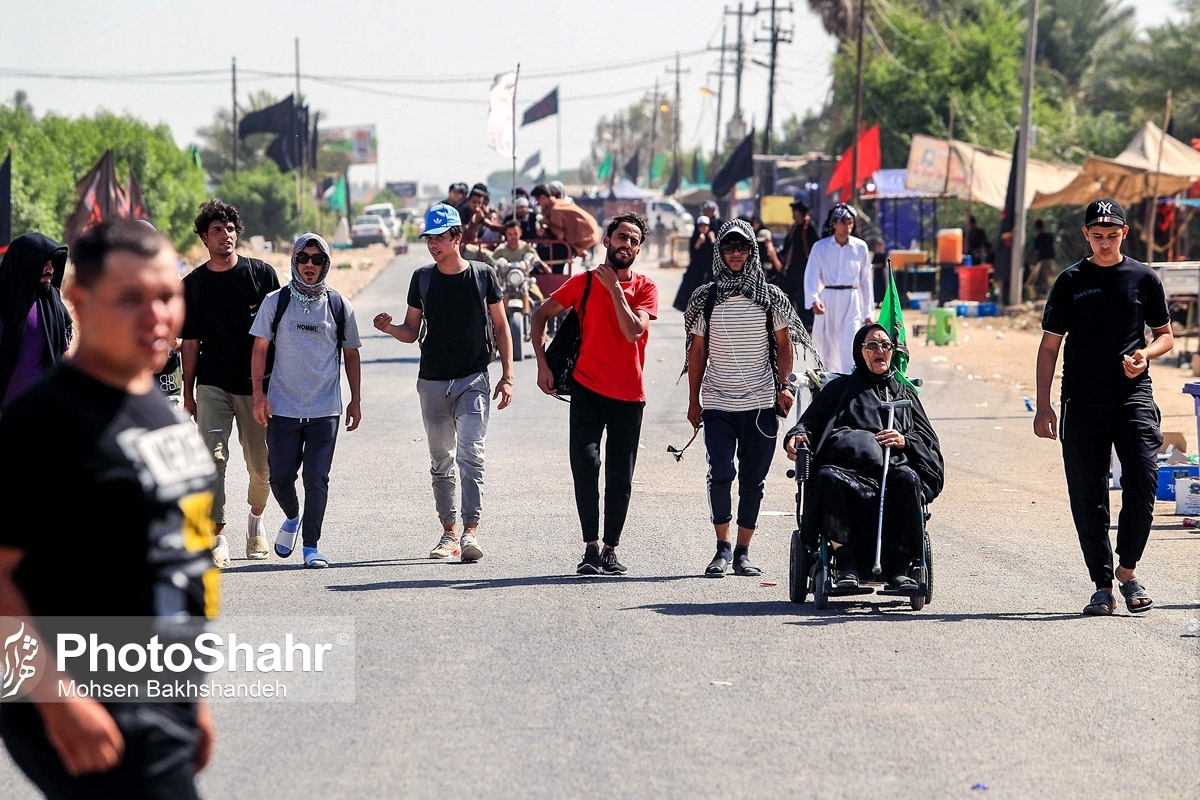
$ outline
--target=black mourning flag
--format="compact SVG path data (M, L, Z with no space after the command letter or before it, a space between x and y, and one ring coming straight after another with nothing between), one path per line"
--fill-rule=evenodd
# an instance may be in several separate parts
M637 182L640 169L640 151L636 151L625 165L623 169L626 177L632 182L636 184Z
M558 113L558 87L555 87L550 93L528 108L524 113L522 120L522 126L529 124Z
M679 160L674 160L671 175L663 191L665 195L670 196L674 194L679 189L681 182L681 170Z
M755 130L751 129L749 133L735 149L714 177L712 184L712 192L715 197L723 197L732 191L736 183L753 175L753 154Z
M246 115L240 122L238 128L239 139L257 133L273 133L290 137L294 136L294 126L296 121L293 95L288 97L272 106Z
M993 262L993 272L999 284L1006 286L1009 279L1013 255L1012 249L1012 232L1014 228L1016 209L1016 176L1020 136L1018 132L1014 145L1012 162L1009 175L1004 208L1002 211L998 235L995 246ZM1004 302L1009 299L1005 295Z
M11 149L4 162L0 167L0 248L5 248L11 242L11 219L12 215L11 192Z

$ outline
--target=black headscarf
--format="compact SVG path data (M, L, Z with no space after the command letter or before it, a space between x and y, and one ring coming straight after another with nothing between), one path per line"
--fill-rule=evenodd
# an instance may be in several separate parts
M847 219L855 222L857 218L857 213L853 207L846 203L838 203L829 210L821 234L821 238L827 238L834 235L834 222Z
M911 402L911 407L896 409L893 428L901 433L906 439L904 450L892 452L892 463L909 465L921 479L927 503L941 493L944 482L944 465L937 436L915 392L897 380L892 366L884 374L874 374L867 365L862 348L868 334L875 330L887 331L876 323L868 323L855 333L853 348L855 369L850 375L832 380L817 393L788 435L807 434L817 463L823 462L821 449L829 440L837 438L830 433L840 430L866 431L875 434L887 426L887 414L880 403L903 399Z
M42 363L48 368L59 361L70 342L72 333L71 317L61 299L60 290L64 274L68 251L67 246L39 233L26 233L12 240L0 264L0 317L4 323L0 335L0 401L6 393L18 360L30 309L36 302L45 336ZM46 262L51 262L55 268L50 286L40 282Z

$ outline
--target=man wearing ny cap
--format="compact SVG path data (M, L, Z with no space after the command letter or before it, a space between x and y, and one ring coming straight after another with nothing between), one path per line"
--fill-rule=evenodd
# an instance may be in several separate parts
M1154 604L1134 572L1149 537L1157 484L1157 453L1163 441L1148 368L1150 360L1170 352L1174 344L1163 286L1154 270L1121 254L1121 244L1129 232L1123 207L1108 197L1088 204L1082 232L1093 253L1061 273L1050 290L1042 321L1043 334L1037 357L1037 408L1033 426L1037 437L1061 440L1070 507L1086 564L1096 591L1083 611L1084 615L1109 616L1114 611L1113 580L1117 579L1129 613L1141 613ZM1109 527L1108 477L1110 454L1114 447L1122 468L1122 506L1118 521L1116 547L1119 563L1114 572ZM1050 395L1058 354L1064 343L1060 418L1051 408ZM1144 329L1151 328L1151 340L1147 344Z
M435 505L442 527L441 538L430 554L431 559L460 555L463 562L476 562L484 555L477 538L482 506L484 444L490 413L489 397L499 400L498 409L505 409L512 400L513 375L512 344L502 305L502 294L493 272L487 265L461 257L462 221L456 209L440 203L427 211L423 236L435 263L414 272L410 285L407 312L402 324L394 324L392 315L380 312L373 320L374 327L404 343L416 342L424 321L425 335L422 345L417 387L431 460L431 472ZM500 356L503 376L492 394L488 369L493 357L493 343ZM458 531L458 486L460 474L462 535Z

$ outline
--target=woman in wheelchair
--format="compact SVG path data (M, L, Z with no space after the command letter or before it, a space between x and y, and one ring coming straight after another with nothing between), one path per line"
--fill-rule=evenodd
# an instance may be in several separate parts
M918 585L908 573L910 564L919 558L924 540L924 505L932 501L943 489L944 465L938 438L914 390L896 379L892 360L894 345L883 326L870 322L857 332L853 341L854 372L827 382L785 438L785 451L795 461L798 447L810 446L813 455L802 515L801 535L805 544L815 550L821 534L827 537L833 550L838 589L854 589L859 583L859 564L874 564L880 489L886 448L890 448L882 531L882 575L888 577L889 590L916 591ZM889 407L895 409L894 424L886 428Z

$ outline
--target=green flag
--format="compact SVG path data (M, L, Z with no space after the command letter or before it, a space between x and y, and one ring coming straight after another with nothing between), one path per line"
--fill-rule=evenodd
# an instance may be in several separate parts
M889 336L898 347L893 356L893 365L896 370L896 377L903 384L918 392L917 387L906 377L909 355L899 349L906 344L905 326L900 298L892 271L890 259L887 260L887 286L881 305L878 322L887 331Z
M597 179L603 179L607 178L612 174L614 159L613 153L609 152L605 157L599 166L597 172Z
M665 153L659 153L654 158L650 167L650 180L658 180L662 175L665 167L667 156Z
M328 203L330 210L348 215L347 188L345 174L339 176L328 197Z

